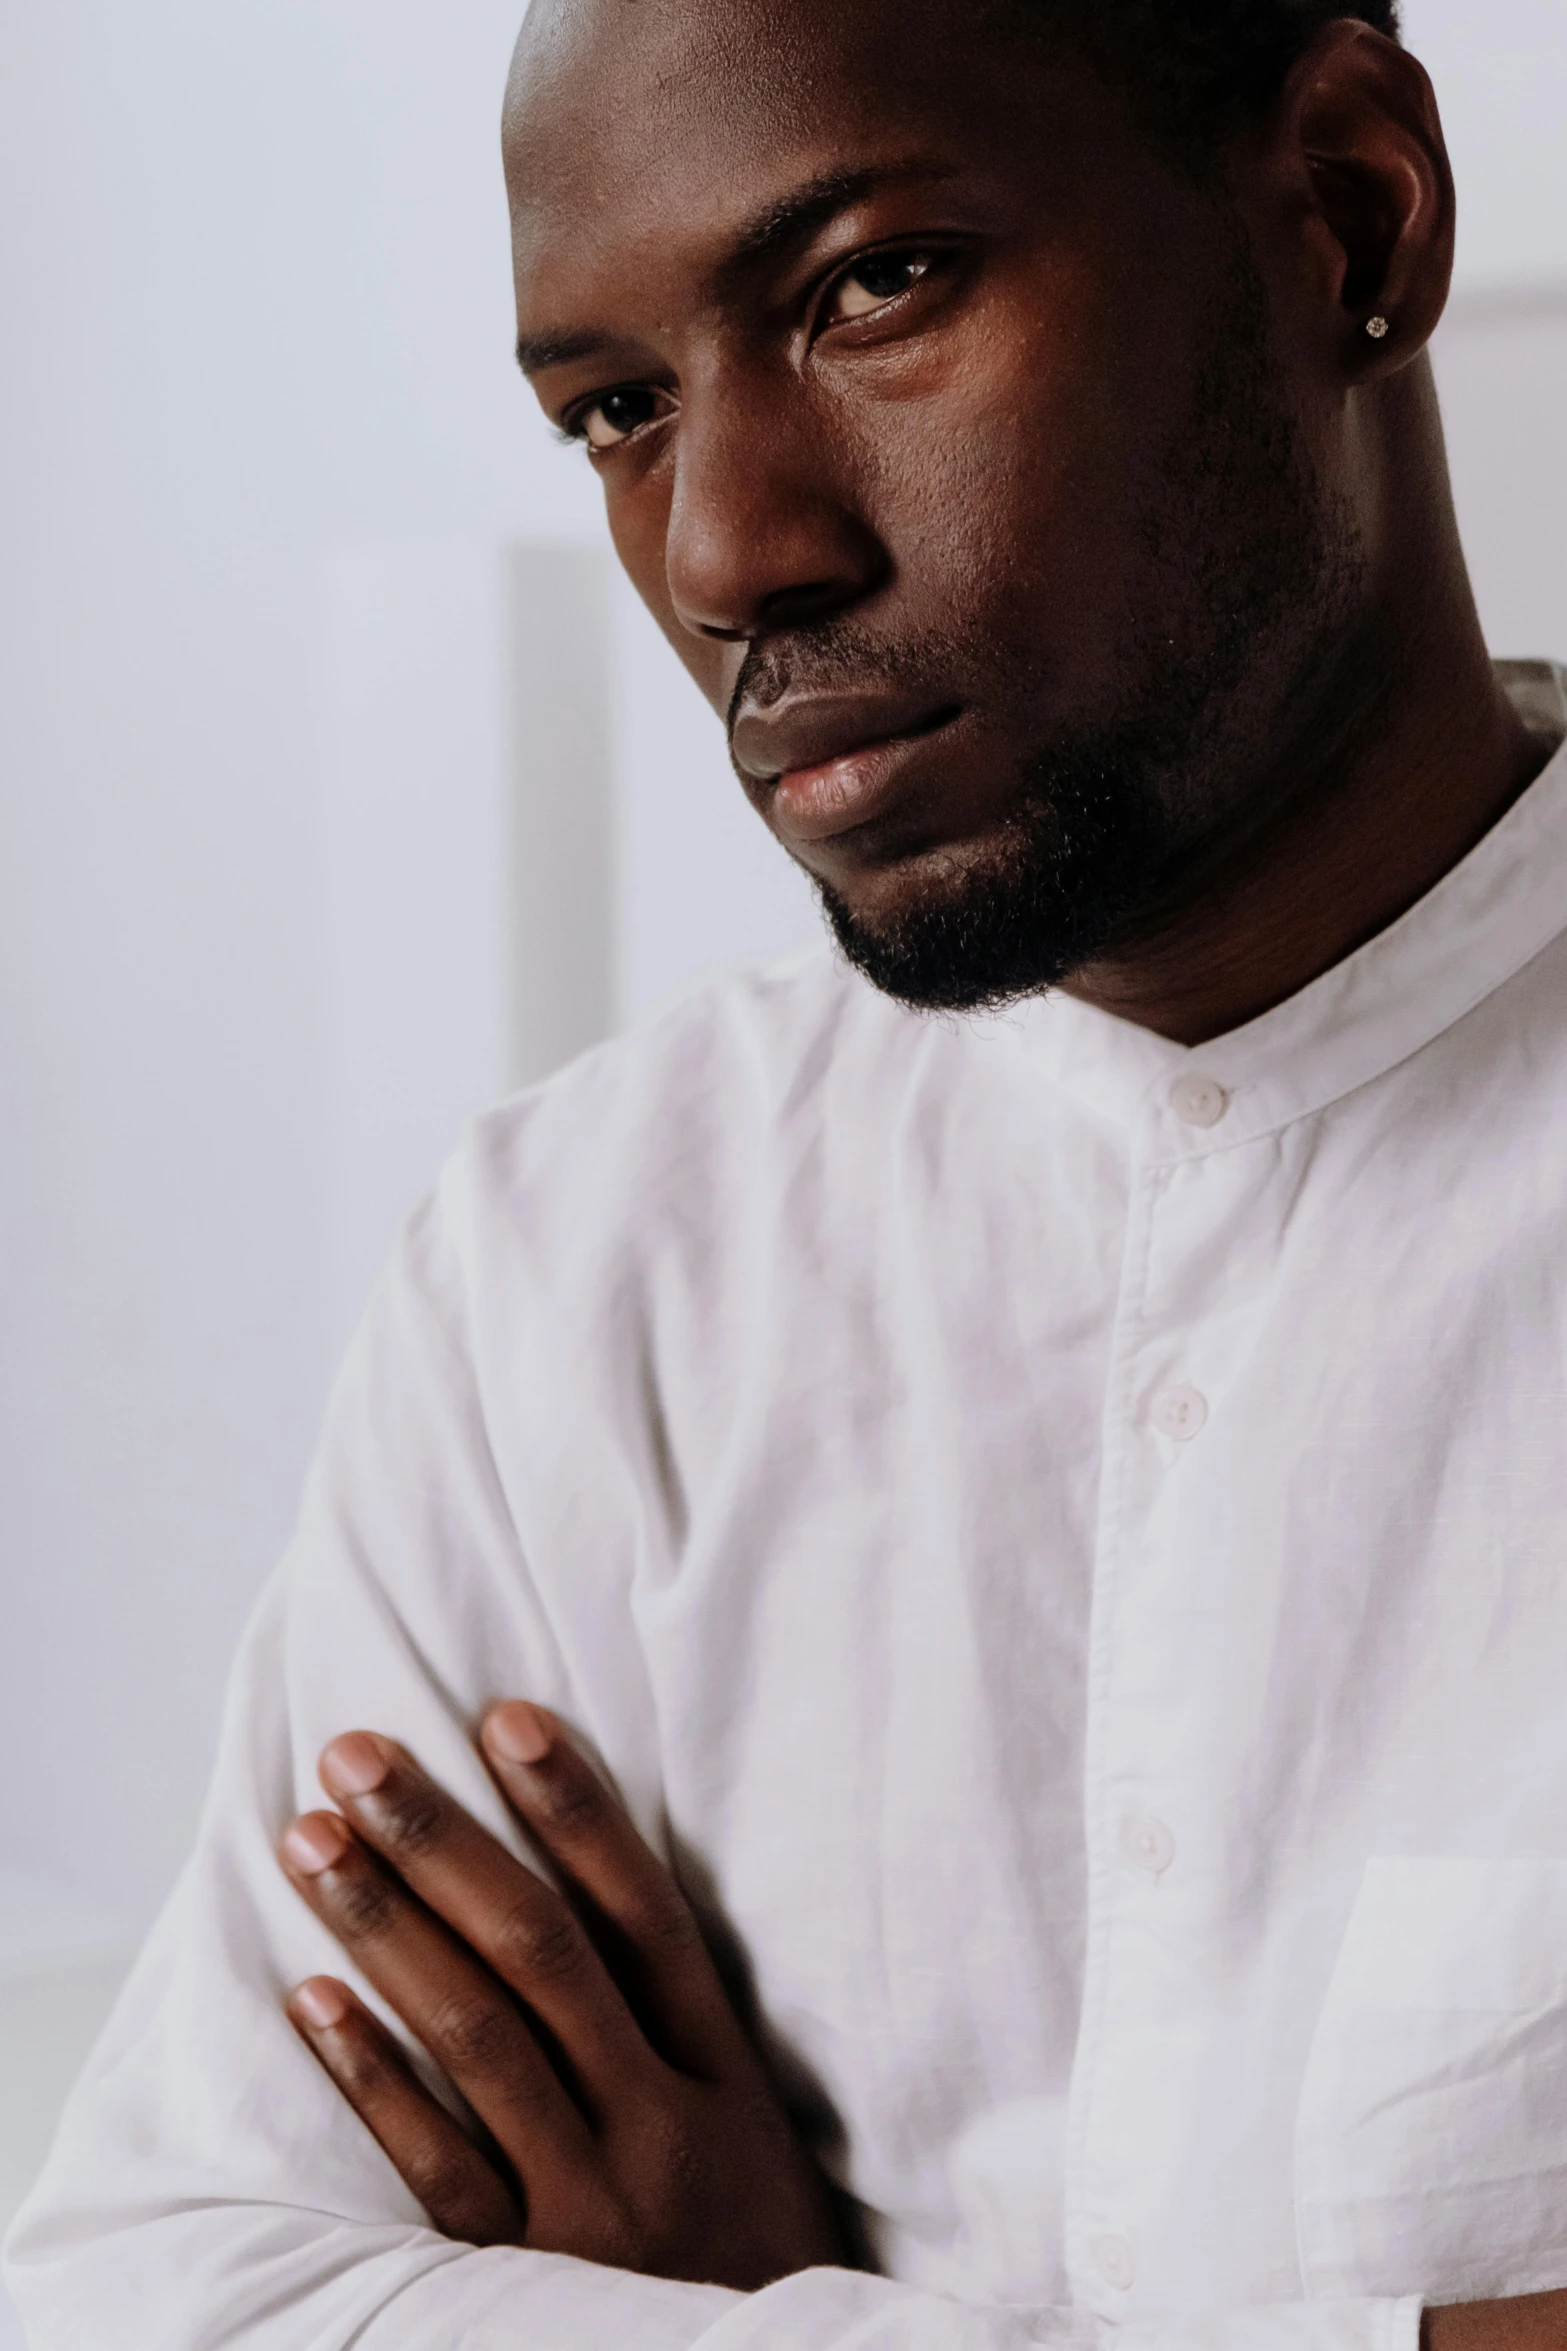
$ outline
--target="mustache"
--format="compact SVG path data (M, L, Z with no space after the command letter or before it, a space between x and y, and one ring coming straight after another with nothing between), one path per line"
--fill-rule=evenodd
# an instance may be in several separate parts
M769 710L790 694L806 697L873 687L917 691L928 688L938 697L972 667L957 639L932 635L893 642L850 620L829 620L779 636L754 640L745 653L726 715L726 731L732 748L735 728L744 710Z

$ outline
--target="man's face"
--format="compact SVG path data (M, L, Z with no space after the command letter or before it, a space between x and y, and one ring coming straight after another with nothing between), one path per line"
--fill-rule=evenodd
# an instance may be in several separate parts
M1329 674L1361 587L1355 537L1319 478L1312 415L1278 361L1271 298L1237 207L1172 164L1115 90L1043 42L1027 5L985 9L929 0L537 0L515 67L506 123L521 351L548 413L587 444L627 572L726 724L740 782L785 848L815 877L843 946L880 985L914 1002L970 1005L1053 984L1103 950L1261 815L1281 745Z

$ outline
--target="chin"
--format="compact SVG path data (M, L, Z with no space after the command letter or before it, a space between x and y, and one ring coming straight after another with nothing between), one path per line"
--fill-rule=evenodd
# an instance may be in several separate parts
M1041 792L996 827L964 840L913 847L900 856L858 862L839 885L822 877L818 884L826 915L843 953L869 981L898 1000L920 1009L958 1011L989 1009L1053 988L1096 957L1132 913L1147 900L1165 849L1160 826L1135 794L1113 792L1094 800L1080 793L1062 800Z
M846 919L870 935L890 934L911 921L957 914L976 891L987 892L1004 882L1017 863L1016 825L1010 821L977 834L933 841L927 835L913 842L871 838L882 827L862 826L854 837L855 858L843 860L844 871L811 874L824 900L841 909Z

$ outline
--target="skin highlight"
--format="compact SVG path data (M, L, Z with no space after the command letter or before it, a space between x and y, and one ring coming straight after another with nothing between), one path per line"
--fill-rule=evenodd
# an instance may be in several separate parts
M1037 966L982 975L970 1001L1053 983L1189 1043L1256 1016L1397 916L1493 823L1539 761L1491 675L1456 540L1424 344L1446 298L1453 190L1428 83L1404 52L1358 23L1330 26L1275 103L1200 179L1153 142L1124 95L996 9L981 36L954 6L721 7L716 0L641 0L612 8L539 0L520 45L505 125L523 347L597 333L600 347L532 373L549 413L593 434L614 538L631 577L730 731L741 781L784 845L817 880L848 948L886 946L944 919L956 945L1011 887L1032 780L1048 875L1052 773L1101 835L1092 887L1064 823L1062 888L1039 908ZM1278 536L1281 433L1299 454L1294 595L1263 614L1238 662L1213 641L1255 603L1249 557ZM1238 411L1214 344L1247 278L1261 290L1264 334L1241 353L1264 397ZM803 188L862 191L761 253L755 231ZM866 250L919 271L878 308L842 271ZM1225 498L1203 505L1201 459L1228 443ZM1380 345L1363 332L1377 306L1398 320ZM1153 719L1189 710L1184 744ZM960 646L944 675L922 654Z
M1362 24L1330 24L1269 106L1199 172L1152 137L1124 95L1039 35L1040 9L914 0L535 0L515 61L505 120L522 357L548 413L589 445L625 568L728 729L741 783L784 847L818 880L843 941L883 985L934 974L992 995L1048 983L1188 1044L1256 1018L1395 919L1479 840L1543 761L1491 673L1459 551L1426 346L1447 295L1454 198L1434 102L1419 66ZM314 1979L290 2004L295 2024L442 2229L475 2242L523 2242L665 2274L753 2283L844 2254L832 2207L727 2008L682 1895L551 1717L515 1704L488 1718L482 1752L519 1821L557 1867L565 1898L535 1882L387 1739L354 1733L327 1752L322 1781L342 1811L293 1824L280 1856L299 1892L463 2089L490 2134L479 2148L428 2095L383 2027L333 1978ZM1425 2351L1555 2351L1567 2338L1567 2294L1428 2311Z

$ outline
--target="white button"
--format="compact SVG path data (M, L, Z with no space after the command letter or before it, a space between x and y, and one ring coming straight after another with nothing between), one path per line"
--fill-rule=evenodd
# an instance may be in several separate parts
M1132 2245L1124 2235L1106 2234L1091 2238L1088 2250L1095 2267L1106 2284L1119 2291L1129 2290L1136 2278L1136 2261Z
M1175 1856L1175 1842L1172 1831L1166 1823L1152 1814L1127 1815L1121 1824L1120 1839L1122 1851L1128 1860L1155 1876L1160 1876L1170 1867Z
M1177 1115L1188 1124L1203 1128L1213 1127L1225 1117L1229 1098L1227 1091L1217 1080L1191 1071L1178 1077L1171 1086L1170 1098Z
M1205 1425L1208 1414L1206 1398L1190 1384L1178 1384L1158 1393L1153 1400L1150 1413L1154 1426L1163 1434L1177 1441L1186 1442L1196 1437Z

